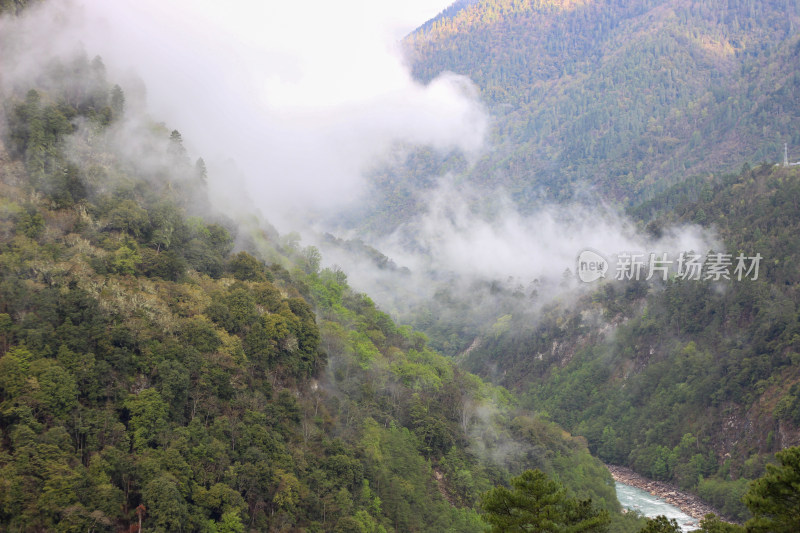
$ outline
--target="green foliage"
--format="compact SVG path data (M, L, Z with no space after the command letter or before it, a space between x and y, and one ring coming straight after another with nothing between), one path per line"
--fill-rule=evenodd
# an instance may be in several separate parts
M485 519L492 527L492 531L503 532L517 531L588 532L597 532L608 531L610 519L607 511L599 511L593 508L590 500L579 501L567 498L563 487L538 470L527 470L511 480L512 489L497 487L489 491L482 497L481 504Z
M141 261L141 257L136 250L124 245L123 245L114 252L113 258L111 264L114 272L124 275L131 275L136 273L136 267Z
M669 519L662 515L660 515L654 518L648 518L645 527L639 531L642 533L681 533L682 529L681 528L675 519Z
M696 489L701 498L708 502L726 516L732 517L737 520L746 520L750 515L742 499L748 488L748 480L741 478L737 480L733 481L721 479L710 478L708 479L701 479Z
M14 95L6 107L8 156L0 158L0 527L3 531L131 531L141 519L143 531L225 531L300 529L312 531L485 531L486 526L474 508L481 493L534 462L563 479L570 493L593 498L610 511L618 508L606 472L580 440L518 408L512 394L463 371L429 346L425 335L398 325L369 298L350 289L343 271L320 268L320 253L313 247L302 248L293 236L282 239L264 224L236 237L245 249L232 255L234 226L215 215L187 216L207 207L204 164L190 165L179 134L152 124L152 165L139 165L104 142L107 127L126 113L121 89L107 87L102 60L79 58L72 64L53 64L45 89ZM73 135L72 119L86 123L91 135ZM66 158L66 148L79 147Z
M791 386L787 392L779 401L775 408L774 414L778 419L790 421L796 426L800 426L800 383L796 383Z
M145 389L138 394L127 399L124 405L130 412L130 426L132 430L134 448L141 451L148 447L160 444L159 434L166 430L168 409L166 404L157 390L153 389Z
M784 258L780 261L762 263L761 279L757 282L720 284L671 282L655 286L606 284L599 293L578 302L576 310L557 304L535 313L526 312L525 305L515 305L513 292L501 293L483 322L488 325L503 317L502 328L471 328L461 323L447 324L431 317L464 313L482 303L478 290L459 300L458 293L444 295L440 307L431 306L409 321L427 332L433 345L464 354L466 368L500 378L502 384L522 391L530 386L524 404L588 439L590 449L605 461L634 466L638 471L699 493L729 517L745 521L750 515L741 501L749 480L762 474L764 463L781 443L778 423L792 427L798 346L796 270L800 257L791 245L797 224L797 170L763 165L737 176L702 177L679 185L632 213L655 235L674 222L691 222L700 214L719 229L727 249ZM434 382L430 374L415 373L414 365L401 359L392 361L390 369L408 385ZM341 299L332 273L320 273L319 293L330 309ZM601 341L601 329L582 320L586 318L614 328L614 336ZM411 411L418 428L424 426L425 410ZM719 420L729 420L730 429L720 431ZM756 431L741 431L749 423L756 423ZM455 486L470 486L466 477ZM723 453L732 455L723 465ZM558 463L546 460L548 469Z
M761 478L753 482L743 499L754 517L746 523L748 531L761 532L788 533L795 530L800 522L800 447L792 447L777 453L778 465L767 465L767 473Z
M388 429L382 428L371 418L365 421L361 446L366 457L367 471L371 473L380 498L380 505L393 528L400 531L419 530L437 531L451 528L458 531L484 531L483 526L472 509L448 510L449 505L440 498L433 483L429 464L418 453L418 440L408 429L393 426Z
M35 210L29 210L18 219L18 226L20 231L29 238L34 239L39 238L44 230L45 226L44 220L39 212L35 212Z
M800 140L791 126L800 113L797 103L797 35L791 19L799 14L795 2L730 2L719 0L666 6L661 0L634 2L597 1L589 2L487 0L478 2L459 2L412 34L405 41L415 77L426 83L445 71L469 76L496 117L491 139L500 146L467 174L474 182L505 186L524 210L531 208L544 196L566 199L588 184L602 196L624 203L643 199L686 177L718 170L737 171L744 161L777 160L784 141L797 146ZM410 187L392 176L381 181L386 218L396 218L395 206L409 203L404 196ZM434 170L423 175L442 175L447 165L434 163ZM428 185L418 177L416 187Z
M690 179L632 211L654 237L671 221L715 224L731 250L758 251L770 259L761 281L725 286L671 282L653 291L645 284L606 288L579 305L615 324L615 338L597 343L581 316L553 306L535 323L520 303L503 310L482 303L503 298L521 303L522 292L487 282L464 297L442 290L426 313L415 319L447 353L462 353L476 338L463 324L432 321L438 310L479 308L489 334L469 354L467 364L502 366L509 385L532 384L525 402L540 415L519 408L513 395L459 369L432 349L424 334L398 326L367 297L351 290L343 271L320 268L320 251L257 227L260 255L252 245L232 256L232 226L186 215L207 205L205 162L190 164L179 131L156 126L155 170L120 161L102 142L104 128L125 115L125 97L118 85L109 89L102 60L82 57L48 66L40 87L13 93L6 102L0 218L0 530L127 530L142 516L145 529L226 531L296 529L350 531L481 531L486 528L473 508L480 494L533 464L546 471L514 478L511 489L492 489L483 502L501 523L534 520L561 530L603 530L618 506L604 469L589 453L695 490L732 516L745 517L740 501L750 476L757 476L778 438L777 423L798 424L797 376L798 182L795 169L744 168L739 176ZM796 116L796 38L780 32L792 20L769 2L676 6L672 21L655 4L581 3L491 1L456 9L418 34L416 74L428 80L444 66L473 75L495 111L502 147L474 168L475 176L491 176L528 207L541 183L562 199L582 176L595 176L604 193L623 201L652 194L687 171L716 164L731 144L745 154L769 154ZM755 528L780 529L795 508L792 455L787 451L747 495ZM730 462L718 469L716 421L763 407L770 427L743 437ZM412 213L411 183L390 172L379 178L393 220ZM464 160L411 150L401 172L464 171ZM66 156L66 139L84 122L92 135L76 138L86 159ZM345 243L384 268L398 269L375 249L355 241ZM521 511L508 513L490 502L512 497ZM655 32L641 31L651 15L662 25ZM15 12L27 2L3 3L0 9ZM747 142L723 143L729 130ZM708 530L733 530L709 518ZM548 417L587 439L571 437Z
M216 533L244 533L245 527L238 513L233 511L228 511L223 513L219 522L215 524Z
M249 253L242 251L231 257L227 265L227 269L236 279L244 281L266 281L265 271L263 265Z
M147 511L148 519L147 523L156 531L160 533L181 530L187 521L188 515L188 506L179 489L178 480L168 473L164 473L150 481L142 490L142 499Z
M643 226L655 221L652 227L692 221L702 209L732 252L764 256L758 280L734 280L720 284L671 280L657 285L604 283L596 293L569 306L554 304L532 313L518 306L506 333L483 332L480 343L466 353L465 368L487 375L497 375L495 368L504 368L502 384L527 392L523 404L542 412L574 433L587 437L590 450L606 462L628 465L644 475L677 484L683 490L696 491L727 516L745 521L750 515L741 500L749 480L762 475L764 464L779 445L778 425L794 428L798 342L800 301L795 288L800 254L792 235L800 230L800 220L794 207L800 199L797 169L762 165L738 175L688 180L633 212ZM603 340L602 326L615 323L614 336ZM720 431L719 420L730 420L730 430ZM583 319L588 316L601 326L588 326ZM475 332L464 338L472 343Z
M746 530L742 526L725 522L720 519L715 515L711 514L707 514L700 522L700 530L709 533L742 533Z

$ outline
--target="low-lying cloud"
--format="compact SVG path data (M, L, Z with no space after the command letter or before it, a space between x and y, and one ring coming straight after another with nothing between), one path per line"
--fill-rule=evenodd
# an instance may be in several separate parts
M7 79L33 78L50 56L71 53L81 42L89 56L101 55L113 80L140 78L146 88L147 107L154 117L181 131L191 155L204 157L209 164L211 187L222 197L229 191L227 170L232 160L245 180L246 193L272 221L288 232L313 210L340 209L358 200L364 186L364 172L396 142L428 145L441 150L480 151L488 122L471 81L449 73L424 86L413 80L402 59L397 42L398 19L374 3L354 1L333 3L172 1L142 0L54 0L28 12L23 21L16 21L16 39L4 39L3 76Z
M457 185L450 179L444 179L438 188L427 195L425 214L403 226L383 245L390 256L423 269L433 266L465 276L470 275L492 279L516 278L521 280L544 279L557 279L568 269L574 270L576 259L580 251L590 248L611 253L626 251L669 252L696 250L705 252L714 242L709 234L696 226L673 228L657 239L644 235L629 221L602 203L594 206L578 204L564 205L548 205L529 215L521 215L508 196L500 192L490 192L469 186ZM406 251L410 237L426 253L409 255Z
M271 3L134 0L54 0L29 10L22 19L0 21L3 59L0 87L4 92L27 81L34 84L52 57L68 58L79 51L104 57L111 80L119 80L128 95L129 123L115 128L113 142L118 152L127 146L142 151L152 142L140 118L145 106L150 115L181 131L190 155L207 160L212 201L234 218L257 209L282 231L304 230L318 213L324 221L356 204L364 191L368 173L397 145L423 145L443 152L460 151L470 159L483 151L489 120L473 84L464 77L446 73L425 86L413 80L399 53L397 20L374 2ZM325 248L325 260L344 266L352 285L373 295L387 309L407 308L430 299L443 285L468 292L477 283L497 281L526 288L537 282L537 292L558 294L565 269L574 270L576 256L587 247L606 253L633 250L652 252L705 251L715 245L713 237L696 227L673 228L657 241L645 236L611 208L550 205L523 216L504 193L466 185L451 177L439 177L437 187L423 191L423 212L372 244L408 270L375 269L374 263L332 247Z
M579 283L576 273L577 259L583 250L596 250L609 259L620 253L665 254L676 259L681 252L705 253L711 249L720 249L719 239L712 232L693 224L664 228L658 238L639 230L632 222L605 204L547 204L531 214L522 214L504 192L458 183L453 177L444 177L436 188L424 192L423 213L403 224L387 237L377 236L367 242L388 256L398 268L378 267L372 257L342 251L340 247L321 240L324 257L350 274L351 284L373 296L380 305L401 317L408 313L414 314L418 306L428 306L433 298L444 290L460 299L451 307L460 314L446 319L475 324L508 312L508 292L515 292L532 298L528 309L532 311L551 300L595 289L596 285ZM607 277L613 279L615 265L611 264ZM447 302L438 311L445 313Z

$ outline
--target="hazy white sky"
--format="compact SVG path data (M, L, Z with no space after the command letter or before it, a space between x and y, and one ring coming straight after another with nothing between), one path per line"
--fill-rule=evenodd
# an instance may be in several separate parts
M257 88L265 89L264 95L272 106L290 103L305 106L360 100L403 82L394 61L387 60L402 37L445 7L445 0L411 0L402 2L366 1L359 0L294 2L187 0L83 0L92 30L102 31L105 24L112 31L101 36L110 45L123 45L131 60L144 53L151 61L169 63L171 69L178 71L201 65L217 65L223 74L229 74L228 69L237 68ZM369 80L365 79L364 67L370 67Z
M295 212L302 207L340 205L356 198L363 187L363 170L397 140L448 149L459 148L472 152L482 147L487 118L469 81L449 75L424 86L413 81L397 47L401 37L446 7L446 1L418 0L391 3L359 0L296 2L157 0L72 0L84 8L74 28L90 55L99 54L105 59L112 76L132 70L145 82L150 114L181 131L191 153L211 161L232 159L246 177L253 199L279 222L276 210Z

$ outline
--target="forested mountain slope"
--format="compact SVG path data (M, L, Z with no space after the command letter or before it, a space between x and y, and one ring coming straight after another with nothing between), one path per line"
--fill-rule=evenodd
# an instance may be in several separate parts
M650 477L672 481L698 492L731 516L747 517L739 499L748 485L746 479L761 476L765 464L776 450L800 444L800 294L798 288L800 257L796 235L800 228L800 170L763 164L736 174L685 181L631 212L655 230L670 222L700 222L718 229L730 254L763 255L758 279L728 280L610 281L575 305L556 302L535 318L516 311L503 332L485 335L465 357L465 367L492 377L514 390L527 391L528 405L589 440L590 449L605 461L627 465Z
M435 344L458 356L465 367L527 395L527 405L588 439L592 451L606 461L628 465L647 476L671 481L699 493L730 515L746 519L747 511L739 499L751 478L758 477L776 450L798 444L798 303L798 170L774 166L788 143L790 161L800 159L798 130L800 53L800 5L795 1L510 1L458 2L409 36L405 42L416 77L428 81L444 70L466 75L476 83L495 118L491 149L473 168L457 157L438 158L421 150L377 180L384 196L411 213L415 207L404 182L430 187L415 175L449 171L485 188L506 188L522 213L552 201L611 202L626 206L642 230L654 236L688 222L718 231L727 253L764 256L759 280L602 283L596 293L575 298L567 292L547 305L531 304L537 292L490 282L493 305L481 308L490 316L482 327L452 320L471 304L469 296L443 291L412 321L430 333Z
M427 336L392 321L368 296L350 289L345 271L321 267L320 252L278 232L261 216L215 211L208 199L209 176L203 159L190 158L179 132L127 108L124 90L107 80L103 60L83 55L49 62L25 83L0 86L0 529L11 531L459 531L485 531L488 523L477 508L506 494L493 488L529 468L542 470L520 476L556 491L548 477L567 487L561 511L584 518L610 510L613 531L636 531L642 521L620 514L610 475L598 459L631 465L639 471L700 492L733 516L747 515L737 498L777 449L797 443L800 405L797 346L797 171L763 165L735 176L687 180L665 191L648 164L700 168L664 136L689 132L699 151L724 110L738 104L752 112L743 125L762 137L753 146L777 145L794 107L774 107L796 89L784 66L795 60L794 2L781 19L778 3L727 3L719 16L714 2L462 3L424 27L416 40L419 78L434 75L438 46L453 38L453 71L463 49L482 46L460 38L504 23L502 49L511 56L530 45L533 77L516 79L488 46L467 63L498 118L494 150L470 173L485 184L504 184L522 207L532 207L541 185L561 199L585 179L618 201L652 194L653 200L630 212L653 233L674 220L717 225L729 248L766 257L762 279L740 283L607 284L594 296L532 308L518 291L486 279L472 285L495 304L480 310L487 324L434 324ZM645 81L596 103L592 84L581 101L577 81L621 85L656 57L701 69L694 83L677 68L651 68L677 82L664 91ZM428 187L440 170L466 171L466 158L413 148L401 174ZM629 110L630 128L592 117L613 105ZM475 292L451 296L444 291L432 296L455 310L475 304ZM330 239L404 273L364 242ZM577 130L617 135L601 142L569 140ZM554 32L545 42L516 25L520 20ZM666 37L644 47L651 23L664 25ZM628 76L616 79L627 45L635 62ZM748 95L745 101L703 89L705 84ZM22 12L27 1L0 2L0 12ZM674 105L699 113L690 126ZM463 367L431 347L449 347ZM737 71L751 74L746 84L725 76ZM507 385L490 384L466 368ZM671 42L695 46L679 52Z
M145 117L127 116L124 91L108 82L102 60L79 56L68 62L53 61L38 75L36 84L15 87L2 95L2 141L0 145L0 530L9 531L170 531L483 531L486 525L475 510L479 494L527 468L539 468L563 482L571 494L614 512L619 508L608 471L588 453L585 441L519 407L514 396L465 372L428 347L425 336L395 324L364 295L350 290L344 272L319 268L319 253L277 233L265 222L251 217L237 222L213 210L208 203L204 162L189 160L180 135Z
M794 0L655 0L639 1L617 0L488 0L459 3L409 36L406 43L414 73L425 82L445 70L466 75L476 83L496 120L493 137L494 147L469 175L476 182L507 187L521 207L529 206L543 195L564 199L584 190L624 203L635 203L689 176L704 172L737 169L746 161L779 160L785 141L793 148L795 158L800 159L800 134L792 126L800 117L800 34L800 5Z

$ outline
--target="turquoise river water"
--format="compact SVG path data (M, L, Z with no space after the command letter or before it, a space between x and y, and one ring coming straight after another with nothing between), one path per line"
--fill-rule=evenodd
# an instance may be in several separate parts
M698 529L698 520L682 512L681 510L662 499L652 495L645 491L616 481L616 488L617 496L623 508L638 511L647 517L654 517L659 515L663 515L670 519L675 518L680 525L683 531L692 531Z

